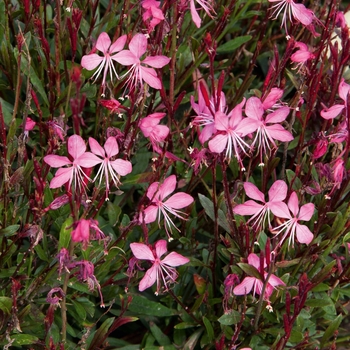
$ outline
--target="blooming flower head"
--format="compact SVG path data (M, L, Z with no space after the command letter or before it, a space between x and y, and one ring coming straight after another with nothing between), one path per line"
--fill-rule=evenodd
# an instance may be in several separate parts
M119 147L115 137L110 136L106 141L103 148L100 145L94 138L89 137L89 142L90 148L93 153L95 157L96 164L101 164L97 174L93 180L94 181L99 177L99 185L101 185L102 179L104 176L106 185L106 197L108 197L109 189L109 184L111 179L116 187L120 184L119 175L124 176L132 172L132 166L131 162L125 160L119 159L113 159L119 152Z
M161 4L160 1L150 0L143 0L142 3L142 8L145 10L142 16L143 21L147 24L148 30L150 32L154 30L155 26L159 24L159 23L165 19L164 15L160 7Z
M247 155L245 148L251 149L250 147L242 138L242 129L240 126L243 119L242 114L242 108L246 102L244 98L243 101L239 104L227 115L220 111L215 113L215 127L217 131L213 138L209 141L208 145L211 152L218 153L222 153L226 148L225 156L229 161L232 157L234 155L239 163L243 171L244 168L242 163L241 154L242 152Z
M102 52L103 56L99 56L97 53L92 53L88 55L83 55L81 63L82 67L88 70L93 70L98 67L98 68L91 78L95 77L95 82L103 69L103 79L102 81L103 93L104 95L106 80L108 70L112 79L113 73L118 79L118 75L113 64L113 60L115 60L115 54L123 49L126 42L127 37L128 36L124 35L120 37L112 44L110 39L107 33L103 32L99 36L96 43L96 49Z
M274 228L274 233L279 234L284 231L283 236L279 244L281 245L289 234L289 246L291 243L293 247L294 245L295 235L300 243L310 244L313 239L313 234L306 225L302 225L298 222L303 221L309 221L313 215L315 207L313 203L308 203L299 208L299 201L296 192L293 192L290 197L288 202L288 206L284 203L280 203L280 212L279 217L287 220L277 227Z
M287 117L290 111L289 107L283 106L268 114L264 118L265 110L263 104L259 98L255 97L251 97L247 101L245 109L245 113L248 118L246 118L241 122L239 130L240 130L243 137L251 133L256 132L256 135L252 143L252 148L257 142L257 148L260 154L261 163L263 163L263 155L267 154L271 150L271 146L277 150L275 140L286 142L293 140L293 137L291 133L283 128L279 123L283 122Z
M253 222L253 227L265 229L264 227L267 217L269 226L270 228L271 226L270 212L277 216L280 214L284 215L280 211L280 207L282 202L287 196L288 187L286 183L281 180L276 180L268 191L269 202L265 202L265 195L253 184L249 182L244 182L244 188L247 196L263 204L258 203L253 200L249 200L242 204L239 204L233 208L233 213L241 215L252 215L252 216L247 223Z
M159 125L160 120L167 114L164 113L154 113L144 118L140 121L139 126L144 136L150 138L151 143L155 152L161 153L163 151L159 148L158 144L163 142L166 138L170 132L169 128L165 125Z
M166 291L168 288L168 284L176 281L178 274L175 267L188 263L189 259L175 252L172 252L162 259L161 258L167 251L167 242L164 240L160 240L155 243L154 247L150 248L148 245L141 243L131 243L130 247L135 257L140 260L147 260L151 262L152 266L146 273L140 282L139 287L139 291L143 291L156 283L156 296L160 291L162 281Z
M273 18L276 19L283 10L283 16L282 20L281 27L284 26L286 31L288 37L287 22L287 17L292 24L293 19L299 22L305 26L311 25L313 20L315 16L313 12L305 7L302 3L296 3L292 0L270 0L268 1L276 4L272 6L273 11L272 16L276 16Z
M135 89L137 85L143 86L143 82L146 82L147 84L155 89L161 89L162 83L154 69L155 68L162 68L170 62L170 58L162 55L152 56L145 57L142 61L141 58L146 52L147 48L147 39L145 35L141 34L136 34L131 40L129 44L129 50L124 50L116 54L113 58L119 63L125 66L132 66L125 75L129 75L127 83L129 90ZM147 65L154 68L146 67L145 65Z
M186 219L183 213L179 209L186 207L194 201L193 197L183 192L176 193L165 200L176 188L176 176L171 174L161 185L158 181L151 184L147 191L147 196L151 201L150 205L141 214L141 219L147 224L156 221L158 217L158 224L160 224L161 213L163 214L165 221L165 228L170 241L171 237L169 233L169 228L174 227L179 231L169 216L168 212L182 219Z
M70 160L67 156L50 155L44 156L44 161L53 168L59 168L54 177L50 183L50 188L58 188L68 182L68 186L71 187L73 182L78 189L83 185L85 185L85 180L91 180L84 172L83 168L91 168L98 164L96 157L91 153L86 151L86 146L84 140L78 135L71 135L68 140L68 152L73 160ZM70 167L63 167L68 165Z
M33 130L36 124L36 122L34 122L29 116L28 118L27 116L26 121L24 129L24 134L25 138L28 137L29 133L29 131Z
M253 288L253 296L256 294L261 295L264 283L262 278L260 279L256 277L246 276L242 282L233 289L233 294L238 295L244 295L249 294ZM271 274L268 280L267 286L266 286L264 295L264 299L268 300L271 295L276 287L280 285L285 285L285 283L279 278L273 274ZM256 268L259 272L267 267L265 258L264 257L263 266L261 266L261 260L256 254L252 253L248 257L248 264ZM263 278L266 279L268 274L265 270Z
M291 56L291 61L295 63L296 63L296 65L294 69L298 69L298 73L306 63L309 60L314 58L315 57L313 53L309 51L307 45L301 42L296 42L294 47L298 49L298 50L294 52Z
M91 219L87 220L85 219L80 219L76 224L75 222L75 227L71 234L72 236L72 241L75 242L82 242L84 251L86 249L91 238L92 239L100 239L104 238L104 233L99 229L97 220Z

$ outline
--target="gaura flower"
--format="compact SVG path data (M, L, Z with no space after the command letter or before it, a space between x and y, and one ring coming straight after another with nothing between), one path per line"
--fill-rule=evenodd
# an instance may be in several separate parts
M131 40L129 44L129 50L124 50L116 54L113 58L115 60L119 63L125 66L132 66L125 75L129 75L126 84L130 90L135 89L138 84L142 87L144 81L150 86L156 89L161 89L162 83L158 77L154 68L162 68L170 62L170 58L162 55L145 57L142 61L141 58L146 52L147 48L147 39L145 35L141 34L136 34ZM146 67L145 65L147 65L153 68Z
M264 227L267 217L269 227L271 227L270 221L271 223L270 214L271 212L277 216L283 215L283 212L280 212L280 207L287 195L288 187L286 183L281 180L276 180L268 191L269 202L265 202L265 195L253 184L249 182L244 182L244 188L247 196L263 204L258 203L253 200L249 200L242 204L239 204L233 208L233 213L241 215L253 215L247 222L248 223L253 222L253 227L260 228L264 229Z
M161 185L158 181L151 184L147 191L147 197L151 200L151 204L141 214L141 218L146 224L154 222L158 219L158 224L160 224L161 213L163 214L165 221L165 226L166 232L170 240L169 228L174 227L179 231L179 230L169 216L168 212L184 220L186 219L184 213L178 210L188 206L194 201L193 197L183 192L176 193L165 200L176 188L176 176L171 174Z
M91 180L84 172L83 168L91 168L98 164L96 156L89 152L86 152L86 146L84 140L78 135L71 135L68 140L68 152L72 159L72 161L66 156L50 155L44 156L44 161L53 168L59 168L54 177L50 183L50 188L56 188L60 187L67 182L69 182L68 186L71 187L72 183L79 188L83 185L85 185L85 180ZM70 167L63 167L68 165Z
M153 31L156 25L157 25L162 21L165 19L164 15L160 7L161 4L160 1L150 0L143 0L142 3L142 8L145 10L142 16L143 21L146 23L149 32Z
M253 288L253 296L256 294L261 295L264 283L262 279L250 276L246 276L242 282L233 289L233 294L238 295L245 295L250 293ZM268 280L264 295L264 299L268 300L276 287L280 285L285 285L285 283L279 278L273 274L271 274ZM248 264L256 268L259 272L267 267L266 261L265 257L263 262L264 266L260 266L261 262L259 257L256 254L252 253L248 257ZM265 270L263 278L266 279L268 274Z
M126 42L127 37L128 36L124 35L120 37L112 44L110 39L107 33L103 32L98 37L96 45L96 49L102 52L103 56L99 56L98 54L92 53L88 55L83 55L81 63L82 67L88 70L93 70L98 67L98 68L91 78L95 77L95 81L104 69L103 76L102 85L104 94L107 72L109 71L111 78L113 78L113 72L118 80L118 75L113 64L113 60L115 60L115 54L123 49Z
M168 284L176 281L178 274L175 267L188 263L189 259L173 251L161 260L161 258L167 251L167 242L164 240L160 240L155 243L154 247L150 248L148 245L141 243L131 243L130 247L135 257L140 260L147 260L151 262L152 266L146 273L139 284L139 291L143 291L156 283L156 296L160 291L162 281L166 291L168 288Z
M300 71L302 67L306 64L307 61L314 58L315 57L313 53L309 51L307 45L301 42L296 42L294 47L298 49L298 50L294 52L291 56L291 61L295 63L297 63L294 69L298 69L298 73Z
M313 215L315 207L313 203L308 203L299 208L299 201L296 192L293 192L290 197L288 202L288 206L284 203L280 203L280 213L279 217L287 220L277 227L274 228L273 231L277 235L284 231L283 236L279 244L281 245L289 234L289 246L291 243L293 247L294 245L295 235L299 243L303 243L308 244L313 240L313 234L306 225L302 225L298 222L303 221L309 221Z

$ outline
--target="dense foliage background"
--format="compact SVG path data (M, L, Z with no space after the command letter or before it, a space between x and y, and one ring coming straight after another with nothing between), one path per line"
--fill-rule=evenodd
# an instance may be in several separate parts
M344 5L334 1L295 3L291 0L257 1L253 0L73 1L4 0L0 2L0 169L0 342L2 349L244 349L340 349L350 343L349 328L350 266L349 87L350 40Z

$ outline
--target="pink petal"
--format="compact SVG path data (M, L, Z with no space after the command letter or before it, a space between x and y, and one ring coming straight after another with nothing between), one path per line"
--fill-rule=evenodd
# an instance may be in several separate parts
M183 265L189 262L190 260L187 258L175 252L172 252L164 258L161 262L161 264L163 264L174 267Z
M170 58L169 58L165 56L161 55L159 56L150 56L145 58L142 62L144 64L146 64L154 68L161 68L168 64L170 62Z
M249 293L252 289L254 285L254 284L257 280L256 278L252 277L246 277L242 282L233 289L233 294L238 295L245 295Z
M105 151L102 147L94 138L90 137L89 138L89 145L92 152L97 155L103 158L106 156Z
M139 64L139 58L135 56L135 54L128 50L124 50L119 52L115 55L111 56L112 59L116 61L122 65L127 66L137 64Z
M262 121L257 120L250 118L244 118L244 119L240 121L235 130L238 134L239 133L243 136L245 136L254 132L262 125Z
M97 40L96 47L97 49L105 54L108 53L108 50L111 44L111 41L108 34L106 32L102 32L99 36Z
M344 105L342 105L336 104L338 105L333 105L333 106L327 109L323 109L320 114L323 118L328 120L336 117L343 111L344 107Z
M157 75L156 71L152 68L151 68L140 66L140 71L142 75L142 79L150 86L155 89L161 90L160 89L162 88L162 84L160 80L157 76Z
M248 263L254 267L259 271L260 269L260 257L253 253L251 253L250 255L249 253L248 259ZM264 267L266 267L266 262L264 262Z
M233 110L228 114L229 120L229 125L231 129L235 130L237 126L241 121L243 117L242 114L242 109L247 99L243 98L242 102L235 106Z
M264 113L264 109L260 99L256 97L252 97L247 100L247 101L245 109L245 113L248 117L253 119L256 120L261 121Z
M114 156L118 154L119 152L119 147L117 142L115 138L115 137L110 136L106 141L104 145L104 150L105 148L106 153L109 158Z
M153 133L156 135L155 140L158 142L165 140L165 139L169 134L170 131L168 127L164 125L156 125L158 126L154 127L152 134Z
M264 207L264 205L259 204L252 200L248 200L243 204L239 204L234 207L233 210L234 213L240 215L253 215L257 213L263 209Z
M51 180L50 184L50 188L58 188L60 187L69 181L70 181L73 174L74 168L72 167L68 167L70 168L60 168L56 173L55 177Z
M272 88L270 92L262 103L263 105L264 110L266 110L272 107L283 95L283 90L278 88Z
M110 163L113 168L119 175L124 176L132 172L132 165L130 161L119 159L115 160L110 162Z
M141 291L141 292L150 287L157 281L157 276L160 268L159 264L154 264L146 273L140 282L139 287L139 291Z
M158 193L156 197L155 195L157 191L158 191L160 186L159 182L153 182L149 187L147 191L147 197L151 200L152 200L159 197L159 195Z
M313 12L305 7L303 4L298 3L294 3L294 1L293 0L290 4L292 8L292 13L295 19L296 19L300 22L305 26L307 26L311 24L314 16Z
M147 46L147 38L142 34L136 34L131 40L129 44L129 50L138 58L139 58L146 52Z
M161 258L161 256L165 254L167 251L167 241L165 240L160 240L155 243L155 249L157 258Z
M177 193L172 196L165 202L164 203L165 205L174 209L180 209L186 207L191 204L194 200L193 197L188 194L181 192L179 193Z
M216 133L217 130L216 129L214 123L210 124L209 124L203 127L202 131L200 133L199 137L199 141L200 141L202 145L211 138L214 133Z
M276 202L270 202L268 203L268 207L274 215L280 218L290 219L292 218L290 214L290 212L287 206L284 202L274 201Z
M298 224L296 226L296 235L299 242L305 244L310 244L313 239L313 235L312 233L307 226Z
M271 274L269 279L268 282L271 286L275 288L276 287L280 285L285 285L285 283L279 278L273 274Z
M224 134L219 134L215 136L214 137L208 144L210 151L216 153L222 153L225 148L227 144L228 138L227 134L223 135Z
M124 47L126 42L127 36L128 35L123 35L120 37L111 45L109 50L110 54L121 51Z
M229 117L224 113L220 111L219 111L215 113L215 119L214 117L215 123L215 128L218 130L223 131L227 131L229 127Z
M284 121L287 117L290 111L290 108L288 107L280 107L272 113L268 114L265 119L266 123L280 123Z
M275 181L268 192L269 200L269 202L276 201L282 201L286 198L287 194L288 188L287 184L282 180L279 180Z
M52 155L48 155L44 157L44 161L49 165L54 168L56 168L71 164L73 163L65 156Z
M86 150L86 146L84 141L81 136L77 135L73 135L69 137L68 142L68 153L75 159L84 154Z
M142 221L144 218L144 222L147 224L156 221L158 214L158 206L154 205L149 205L151 206L147 207L141 215Z
M344 79L341 79L338 90L339 90L339 95L342 100L346 103L347 103L347 97L349 93L350 89L350 85L346 83L345 83Z
M134 256L138 259L143 260L147 260L154 261L155 259L153 254L151 250L146 244L140 243L132 243L130 244L130 248L132 251Z
M294 138L292 134L288 131L283 128L280 124L273 124L275 125L270 125L265 127L266 130L270 137L272 137L272 139L284 142L288 142L293 140Z
M265 196L253 183L247 182L244 183L244 188L247 195L249 197L252 199L260 201L264 203L265 203Z
M90 71L90 70L94 70L96 67L100 65L100 64L104 59L104 58L96 54L92 54L88 55L85 55L82 57L81 64L82 67Z
M298 198L296 192L292 192L292 193L288 201L288 206L291 212L293 213L294 217L297 217L299 210L299 203Z
M190 0L190 8L192 19L196 26L199 28L201 27L201 19L198 14L196 10L194 0Z
M176 176L174 175L172 175L170 176L164 180L163 184L160 186L159 193L159 199L162 201L171 193L175 191L177 181L176 180Z
M81 167L90 168L95 166L96 165L101 163L102 162L101 158L98 157L94 154L90 152L85 152L84 154L80 156L76 161L75 159L75 163L81 166Z
M314 204L313 203L309 203L304 205L303 205L300 209L298 217L299 220L308 221L310 220L313 215L315 208Z

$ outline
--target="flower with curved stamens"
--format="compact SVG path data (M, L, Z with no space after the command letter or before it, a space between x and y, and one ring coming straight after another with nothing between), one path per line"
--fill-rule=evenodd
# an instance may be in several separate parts
M79 188L83 185L85 185L85 179L90 181L90 178L85 173L82 168L91 168L98 164L95 155L89 152L86 152L86 146L84 140L78 135L71 135L68 140L68 152L74 161L72 161L66 156L50 155L44 156L44 161L53 168L59 168L54 177L50 183L50 188L56 188L60 187L68 181L71 188L72 183ZM63 167L67 165L72 165L69 167Z
M132 172L132 166L131 162L125 160L119 159L112 160L119 152L118 144L115 137L110 136L106 141L103 149L100 145L94 138L89 137L89 143L91 151L94 153L96 160L96 164L101 164L98 172L93 180L94 181L99 177L99 185L101 184L102 178L104 175L106 184L106 198L109 192L109 187L110 177L116 187L120 184L119 175L124 176Z
M306 225L299 224L300 221L309 221L313 215L315 207L313 203L308 203L299 208L299 203L298 198L296 192L293 192L290 197L288 203L288 207L284 202L280 206L280 213L279 217L284 219L289 219L277 227L273 228L275 234L279 234L284 231L284 235L278 244L281 245L289 234L289 245L294 246L295 235L300 243L310 244L313 239L313 234ZM292 212L293 216L290 214Z
M241 215L253 215L247 222L248 223L253 222L252 226L258 228L264 229L265 223L267 217L269 227L271 228L270 212L277 216L284 215L280 211L280 207L282 202L287 196L288 187L286 183L281 180L276 180L268 191L269 202L265 202L265 195L253 184L249 182L244 182L244 188L247 196L259 202L262 202L263 204L258 203L253 200L249 200L242 204L239 204L233 208L233 213Z
M129 50L124 50L116 54L113 58L115 60L119 63L125 66L132 66L125 75L129 75L129 76L126 82L127 86L130 90L134 89L139 83L142 88L144 80L149 86L159 90L162 86L162 82L157 76L157 74L154 68L161 68L168 64L170 62L170 58L162 55L145 57L142 61L140 58L146 53L147 47L147 39L145 35L141 34L136 34L131 40L129 44ZM153 68L146 67L145 65L147 65Z
M94 83L99 76L103 69L104 70L103 75L102 85L104 94L107 72L109 71L112 80L114 74L118 80L118 75L113 64L113 60L115 60L115 54L123 49L126 42L127 37L128 36L124 35L120 37L112 44L110 39L107 33L103 32L99 36L96 43L96 49L102 52L103 56L93 53L83 56L81 62L82 67L88 70L93 70L98 67L98 68L91 78L95 78Z
M141 218L146 224L154 222L158 219L158 224L160 224L161 213L164 216L166 232L170 241L172 239L169 233L169 228L174 227L179 231L179 230L170 218L168 212L186 221L185 213L178 210L188 206L194 201L193 197L183 192L176 193L165 200L175 189L176 185L176 176L171 174L161 185L158 181L151 184L147 191L147 197L151 200L151 204L140 214Z
M148 245L141 243L131 243L130 247L135 257L140 260L147 260L153 263L151 268L147 270L139 285L139 291L143 291L156 283L157 287L155 294L158 295L161 288L161 282L163 282L166 291L168 289L168 284L176 281L178 274L174 267L186 264L191 260L173 251L161 260L161 258L167 251L167 242L164 240L157 241L152 249Z

